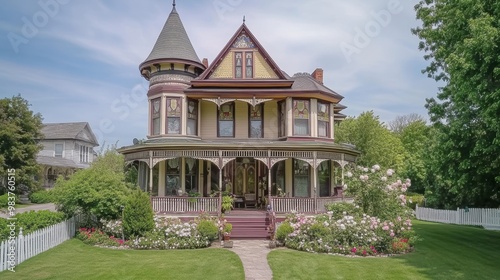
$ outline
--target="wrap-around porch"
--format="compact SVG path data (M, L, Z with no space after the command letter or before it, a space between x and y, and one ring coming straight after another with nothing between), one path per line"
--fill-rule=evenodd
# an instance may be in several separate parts
M356 152L348 149L349 154L343 151L292 151L253 148L246 146L246 150L158 150L141 151L125 154L127 163L136 165L138 172L138 185L145 191L150 193L154 211L158 213L184 213L205 211L215 213L221 213L221 192L234 194L234 208L269 208L278 213L283 213L293 211L315 213L324 211L324 205L345 199L342 192L344 167L356 159Z

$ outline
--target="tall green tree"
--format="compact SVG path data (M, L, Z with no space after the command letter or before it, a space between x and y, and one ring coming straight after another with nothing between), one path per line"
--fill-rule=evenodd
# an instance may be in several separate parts
M379 117L374 115L373 111L362 112L358 117L354 118L350 117L346 119L337 126L335 133L336 143L349 143L354 145L361 153L357 163L364 166L371 166L378 164L386 168L391 168L395 169L399 172L402 168L405 155L404 149L400 139L390 132L379 119Z
M15 169L16 186L24 185L30 188L36 186L36 183L33 178L40 173L40 168L36 161L36 156L42 147L38 144L38 140L42 138L41 127L42 129L42 119L41 115L30 110L30 106L27 100L24 99L19 95L8 98L0 99L0 186L4 185L8 169Z
M435 189L450 207L460 206L493 207L500 206L500 32L500 2L493 0L424 0L415 5L417 19L422 20L422 25L411 31L421 39L419 49L426 52L424 57L431 62L424 71L430 77L445 83L437 95L437 99L431 98L427 100L427 107L431 120L438 132L434 153L439 155L435 167L436 175L440 180L436 181Z
M400 139L405 150L404 166L401 175L404 178L411 178L412 182L411 186L409 190L413 192L424 194L427 184L428 174L429 156L428 158L429 152L430 140L429 140L431 128L420 118L418 118L398 128L400 132L395 135Z

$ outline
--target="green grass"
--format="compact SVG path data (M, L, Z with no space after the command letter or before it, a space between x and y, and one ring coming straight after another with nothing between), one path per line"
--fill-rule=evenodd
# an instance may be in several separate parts
M417 244L415 251L409 254L393 257L381 257L353 258L301 252L286 249L272 251L268 256L268 261L273 271L274 279L448 279L500 279L500 232L488 231L480 228L415 221L414 226L417 233L423 240Z
M29 280L42 279L166 279L244 279L244 271L240 258L234 253L227 250L214 248L194 250L152 250L148 251L130 250L117 250L93 247L85 244L76 239L72 239L52 249L24 262L16 268L16 272L5 271L0 274L0 280L14 279L18 280L25 279Z

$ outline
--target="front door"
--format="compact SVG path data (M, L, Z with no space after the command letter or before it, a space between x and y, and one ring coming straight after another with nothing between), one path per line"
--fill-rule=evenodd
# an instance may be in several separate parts
M235 194L238 195L252 194L256 197L257 192L256 191L256 163L254 159L246 158L238 158L236 163L235 180Z

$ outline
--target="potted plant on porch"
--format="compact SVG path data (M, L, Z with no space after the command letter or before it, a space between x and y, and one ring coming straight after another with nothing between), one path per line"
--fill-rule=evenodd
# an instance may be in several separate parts
M225 222L223 229L223 237L224 241L226 241L230 240L231 233L232 229L232 224L227 222Z

